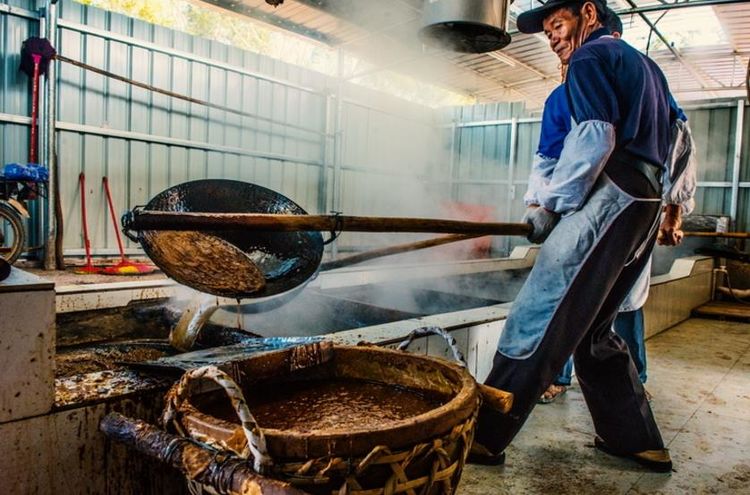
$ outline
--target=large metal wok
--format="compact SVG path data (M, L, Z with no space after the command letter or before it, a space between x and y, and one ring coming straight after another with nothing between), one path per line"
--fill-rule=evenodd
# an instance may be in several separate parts
M144 212L267 213L302 215L306 213L300 206L284 196L271 190L254 184L224 179L208 179L189 182L174 186L158 194L144 208L137 208L123 217L124 232L131 238L138 241L148 256L169 276L179 282L200 291L215 295L240 299L249 298L261 299L287 292L302 286L316 274L323 254L323 236L318 231L263 232L240 230L223 230L218 222L206 232L153 229L132 231L132 221Z
M421 243L422 247L483 235L527 235L530 229L528 224L467 222L435 219L360 217L330 215L309 215L298 205L281 194L254 184L222 179L210 179L189 182L174 186L158 194L144 207L137 207L123 217L123 230L129 238L139 242L147 254L168 276L185 285L209 294L240 299L253 299L262 310L281 304L300 289L315 276L320 267L324 245L320 231L423 232L463 234L439 242Z

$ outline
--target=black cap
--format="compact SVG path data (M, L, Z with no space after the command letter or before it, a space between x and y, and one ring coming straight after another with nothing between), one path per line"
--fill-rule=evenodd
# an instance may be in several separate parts
M531 34L543 31L543 20L558 9L570 4L579 3L583 3L587 1L597 4L604 9L606 6L606 0L550 0L541 6L524 12L519 15L516 22L519 31L527 34Z

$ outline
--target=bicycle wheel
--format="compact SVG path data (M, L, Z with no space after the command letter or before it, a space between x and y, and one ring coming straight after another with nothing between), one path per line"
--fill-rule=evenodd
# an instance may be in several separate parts
M0 202L0 256L11 264L15 262L24 250L26 243L26 233L24 223L22 218L16 210L8 204Z

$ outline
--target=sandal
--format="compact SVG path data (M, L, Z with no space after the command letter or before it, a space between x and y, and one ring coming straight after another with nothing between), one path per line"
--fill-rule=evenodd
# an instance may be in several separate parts
M540 404L548 404L554 402L558 398L565 394L569 386L561 385L551 384L538 400L537 402Z
M635 453L625 453L614 450L609 447L605 443L600 437L596 436L594 442L594 446L599 450L608 454L618 457L630 459L651 470L658 473L667 473L672 471L672 464L668 449L649 450Z

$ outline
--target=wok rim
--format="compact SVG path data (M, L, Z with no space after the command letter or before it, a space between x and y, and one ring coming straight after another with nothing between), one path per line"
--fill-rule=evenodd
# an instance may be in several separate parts
M268 278L266 272L262 272L266 280L265 286L256 292L251 293L239 292L234 293L220 290L208 291L196 289L170 265L165 267L157 263L160 269L171 278L181 284L203 293L244 301L243 304L257 306L257 312L273 309L286 303L298 294L308 283L316 278L320 270L325 246L321 232L317 231L301 231L292 233L307 239L307 244L298 272L307 273L303 280L293 281L295 272L288 272L280 277ZM274 203L282 205L287 214L307 215L307 211L290 198L270 188L254 183L233 179L207 178L182 182L166 188L151 198L141 211L185 211L180 209L172 209L157 207L162 204L169 204L170 195L179 193L180 189L196 189L202 187L225 185L230 188L256 190L272 198ZM149 230L143 230L138 237L139 243L148 257L153 260L153 246L145 238ZM204 232L228 243L247 255L250 253L222 235L222 230ZM244 211L248 213L268 213L268 208L257 208L257 211ZM279 288L283 289L276 292L269 292ZM283 236L291 233L278 233ZM215 213L218 211L208 211L208 213ZM282 282L286 280L286 288Z

